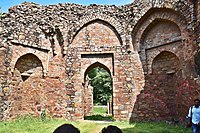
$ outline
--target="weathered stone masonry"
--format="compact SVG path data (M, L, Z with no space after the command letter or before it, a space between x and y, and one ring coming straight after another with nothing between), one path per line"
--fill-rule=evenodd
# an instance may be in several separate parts
M0 23L0 57L1 61L0 66L0 119L8 119L27 114L39 115L44 108L49 116L66 118L73 120L83 119L83 117L92 113L92 88L88 85L87 72L97 66L102 67L110 73L113 81L113 115L115 119L120 120L139 121L137 120L174 121L182 121L186 115L188 107L192 104L193 98L199 97L199 91L200 82L199 77L196 71L199 66L195 61L198 56L200 40L199 35L199 22L200 2L196 0L136 0L132 3L124 6L106 5L96 5L94 4L87 6L66 3L54 5L44 6L33 3L24 3L10 8L8 13L2 15Z

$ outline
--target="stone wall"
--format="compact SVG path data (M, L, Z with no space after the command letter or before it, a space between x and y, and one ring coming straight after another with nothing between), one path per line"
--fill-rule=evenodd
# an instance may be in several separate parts
M88 71L97 66L102 67L110 73L113 81L113 115L116 120L128 120L132 121L141 120L167 120L172 121L183 120L188 108L192 103L192 99L199 96L199 87L200 83L195 68L194 55L198 50L199 34L199 16L197 16L199 9L199 2L193 3L192 1L180 0L136 0L132 3L124 6L106 5L100 5L92 4L88 6L67 3L45 6L26 2L10 8L8 13L2 15L0 23L0 42L1 40L0 58L2 61L0 69L1 84L0 93L0 118L5 119L14 118L19 115L30 114L39 115L44 108L47 112L47 114L56 117L61 117L74 120L83 119L84 115L91 114L92 107L92 87L85 86L87 82L86 77Z

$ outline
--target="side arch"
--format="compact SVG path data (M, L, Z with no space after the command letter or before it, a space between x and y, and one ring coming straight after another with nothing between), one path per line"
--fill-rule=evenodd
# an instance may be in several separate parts
M14 72L14 69L18 59L24 55L31 54L35 55L41 62L42 63L44 76L46 76L46 75L48 72L48 64L50 56L49 51L44 51L31 48L27 47L23 47L22 45L13 45L12 51L16 51L12 53L11 64L10 63L11 68L11 72Z
M152 71L151 78L148 79L148 81L153 83L155 86L154 91L156 91L151 93L154 93L160 100L164 101L165 104L166 102L166 106L165 110L169 110L165 119L167 120L167 119L171 121L177 121L179 120L180 112L179 107L181 103L178 96L179 92L177 85L178 77L180 69L180 62L178 58L174 53L167 51L163 51L154 57L152 64Z
M140 20L136 26L132 33L134 50L138 52L140 56L140 60L141 60L145 74L151 73L152 71L151 67L152 61L152 60L155 56L157 54L162 51L170 51L174 53L177 53L177 56L181 58L180 60L184 60L185 56L186 56L182 50L186 49L184 44L186 39L188 38L188 34L186 24L184 18L177 12L171 9L150 9Z
M180 66L180 61L178 57L173 52L167 51L163 51L158 54L153 57L151 65L152 67L152 73L155 74L162 74L162 73L166 74L170 74L175 73L179 70Z
M15 65L14 69L17 69L20 73L23 80L24 81L32 74L37 74L35 75L39 76L43 77L44 76L43 71L43 66L41 61L36 55L29 53L24 55L20 57L19 57ZM40 72L38 71L42 72L41 74L43 75L38 75L40 74L35 72Z
M180 41L182 39L181 37L181 33L180 29L177 24L169 20L162 19L158 19L156 18L153 22L148 25L141 37L140 42L140 47L138 48L140 52L142 49L146 49L155 48L161 45L169 43L176 41Z
M152 53L150 54L149 55L146 60L147 66L146 71L148 71L148 74L152 74L153 71L152 66L153 62L157 56L164 52L167 53L167 52L172 54L175 56L173 57L177 59L179 63L179 67L183 66L182 65L181 59L182 61L181 51L175 50L174 51L173 47L164 48L166 47L161 48L163 47L159 48ZM144 68L144 63L143 66Z
M162 51L155 55L152 62L152 66L153 72L150 74L145 75L145 85L144 89L138 96L134 109L133 113L136 113L139 117L134 119L145 120L151 120L158 121L165 120L174 122L179 120L181 115L180 115L182 107L182 102L179 98L179 89L177 86L178 79L180 67L180 63L178 58L174 53L167 51ZM140 106L139 102L143 102L144 106L142 107ZM146 110L146 112L144 113L140 110ZM140 114L144 114L144 115L145 116L139 116ZM145 114L152 114L151 116L149 115L145 115Z
M169 21L175 24L179 27L181 34L182 40L185 40L188 36L186 30L187 32L186 22L184 18L177 12L172 9L166 9L152 8L139 20L132 32L132 34L133 46L134 50L139 51L140 44L142 37L142 35L148 27L150 25L158 20L167 21Z

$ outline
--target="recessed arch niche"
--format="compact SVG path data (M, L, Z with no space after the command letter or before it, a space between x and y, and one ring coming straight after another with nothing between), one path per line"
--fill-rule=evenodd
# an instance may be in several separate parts
M42 63L36 55L29 53L30 54L26 54L20 57L17 61L15 65L15 70L19 71L21 76L22 80L25 81L31 76L36 76L36 75L40 77L43 77L43 68Z
M153 84L149 86L153 86L154 84L154 92L150 92L153 93L158 98L166 104L166 109L164 110L168 110L168 114L167 114L165 119L172 121L177 121L179 117L179 107L178 109L179 103L175 101L178 101L178 95L177 97L178 91L177 89L178 73L180 69L180 63L179 59L174 53L167 51L163 51L157 55L153 60L152 65L152 71L151 78L148 79L148 82L152 82Z

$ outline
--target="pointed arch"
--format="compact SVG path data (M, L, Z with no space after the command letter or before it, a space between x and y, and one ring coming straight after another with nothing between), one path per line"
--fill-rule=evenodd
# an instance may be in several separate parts
M180 33L185 33L185 31L189 31L187 29L186 21L184 17L179 13L172 9L166 8L167 9L161 8L153 8L149 10L142 17L138 22L132 32L132 41L134 50L135 50L139 51L140 45L142 38L143 34L150 29L149 27L154 24L156 23L154 22L162 21L169 22L176 25L180 29ZM181 39L183 39L183 41L189 35L185 34L181 34Z
M108 67L101 63L97 61L89 66L85 71L84 76L84 85L83 83L84 88L83 90L84 96L83 94L84 115L87 116L91 115L91 114L93 111L93 106L95 102L99 101L99 98L97 97L106 97L107 100L104 99L103 101L101 101L104 106L105 104L105 100L106 102L107 104L108 100L111 100L113 103L113 86L111 73ZM105 85L100 84L99 85L103 87L100 87L93 84L92 86L91 81L93 81L93 78L92 80L87 78L86 77L90 70L97 67L98 67L102 68L107 71L108 74L109 72L109 77L108 75L106 76L108 79L108 76L110 80L108 81L103 81L103 83ZM110 109L113 110L113 105L110 105ZM109 109L108 113L112 113L113 116L113 112L111 111ZM100 83L98 80L97 84ZM103 86L106 85L107 83L107 87ZM104 78L106 78L105 77L101 77ZM110 81L111 79L111 83ZM100 88L100 92L99 90Z
M88 26L92 24L99 23L97 24L102 24L112 30L112 31L118 39L121 45L122 45L122 40L119 33L113 25L106 21L101 19L95 19L93 20L88 22L78 29L74 35L73 36L72 43L74 39L77 35L83 28Z
M153 74L159 74L163 73L166 74L170 74L175 73L178 69L179 71L180 65L180 61L178 57L173 53L168 51L163 51L161 52L153 58L152 64L151 67L152 65L152 70Z
M92 64L85 70L84 77L84 82L85 80L85 79L89 71L93 69L93 68L100 67L106 70L110 75L111 77L111 73L108 67L103 64L99 62L96 62Z
M148 25L144 31L144 32L141 37L140 42L140 50L144 49L148 49L157 47L162 45L165 44L181 40L181 31L178 25L172 21L169 20L156 18L153 22Z

